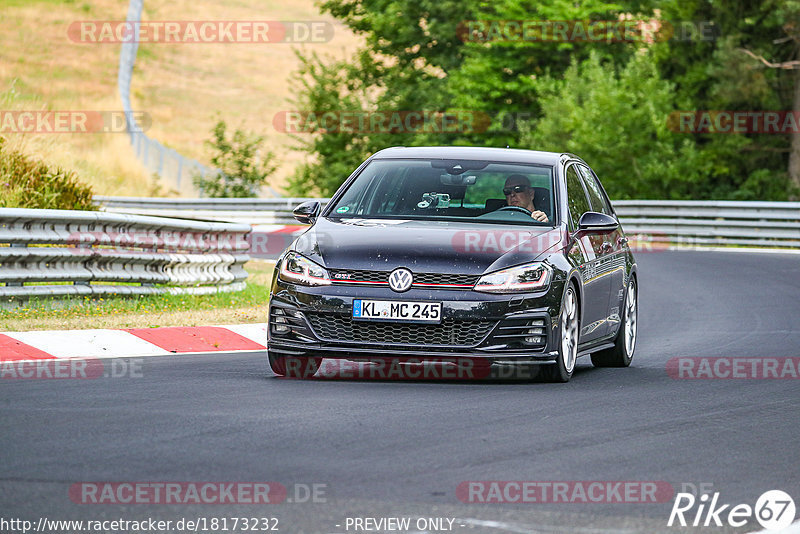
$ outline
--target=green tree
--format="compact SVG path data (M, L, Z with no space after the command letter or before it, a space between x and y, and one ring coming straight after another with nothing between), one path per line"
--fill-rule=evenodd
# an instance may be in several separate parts
M653 48L661 76L675 84L675 100L679 108L685 110L718 110L751 111L795 109L794 101L799 102L800 81L797 72L784 68L770 68L760 60L781 63L798 59L798 31L800 27L800 4L795 0L768 0L761 2L694 0L690 2L672 0L659 5L664 20L674 21L676 29L680 29L673 38L656 44ZM784 200L798 192L800 175L793 184L788 171L790 147L794 137L800 162L800 136L749 133L745 134L701 134L692 136L695 143L715 169L698 191L697 198L707 198L751 200Z
M692 139L669 129L667 119L674 108L674 86L660 78L651 54L642 49L624 67L616 69L594 53L581 63L574 60L562 78L544 77L536 82L543 117L527 125L520 142L522 147L539 150L568 151L579 155L587 161L599 175L610 196L616 198L690 199L696 195L696 189L713 171Z
M268 176L277 168L273 163L274 154L268 151L262 157L259 153L264 138L238 129L230 136L227 133L227 126L224 121L218 120L212 131L213 140L205 142L213 151L211 162L215 170L205 175L195 174L192 181L205 196L213 198L250 198L258 196L259 188L267 183Z

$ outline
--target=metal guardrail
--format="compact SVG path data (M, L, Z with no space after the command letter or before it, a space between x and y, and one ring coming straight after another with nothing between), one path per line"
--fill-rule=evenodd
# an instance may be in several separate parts
M178 220L153 217L78 211L1 208L0 213L0 284L0 297L64 296L76 295L184 293L203 294L244 289L247 274L242 265L249 260L247 237L252 228L248 225Z
M645 235L649 241L688 247L695 246L726 246L777 247L800 248L800 202L711 201L628 200L614 202L614 207L627 233Z
M110 212L213 221L220 221L254 225L271 224L298 224L290 212L299 204L309 200L320 200L312 198L237 198L181 199L132 197L117 197L95 196L94 201L103 211ZM330 199L321 199L324 206Z
M627 233L646 236L648 241L683 246L743 246L800 248L800 202L701 201L628 200L613 202L614 206ZM260 224L297 224L290 211L297 205L309 198L255 199L167 199L95 197L95 201L108 211ZM330 199L316 199L326 204Z

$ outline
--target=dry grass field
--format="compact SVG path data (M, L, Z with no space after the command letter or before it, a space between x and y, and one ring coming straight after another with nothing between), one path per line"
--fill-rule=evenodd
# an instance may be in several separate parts
M269 184L278 190L304 156L293 149L295 142L272 126L273 115L290 107L289 100L296 91L289 78L299 65L293 50L314 51L323 56L343 57L354 52L359 39L328 15L322 16L312 0L278 1L270 0L144 0L143 21L255 20L298 21L326 21L334 25L333 37L329 42L298 45L279 43L141 43L131 88L133 109L149 113L153 123L147 133L186 156L208 163L209 153L205 143L216 120L224 119L232 129L238 127L266 136L266 148L275 152L281 165ZM68 39L67 28L74 21L124 21L128 7L127 0L0 0L0 110L121 110L117 79L120 44L77 43ZM125 134L18 134L6 135L11 145L46 161L74 170L100 194L141 196L166 192L165 184L158 184L138 162Z

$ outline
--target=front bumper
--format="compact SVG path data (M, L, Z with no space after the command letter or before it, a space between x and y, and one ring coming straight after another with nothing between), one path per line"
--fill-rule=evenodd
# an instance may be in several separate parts
M553 284L545 291L528 294L502 295L480 293L469 290L439 290L415 289L399 294L385 288L342 286L308 287L289 284L276 279L273 285L269 307L268 332L268 350L272 353L286 356L335 358L366 361L390 358L399 360L426 361L456 361L462 357L495 362L505 361L539 363L555 360L561 285ZM356 321L352 319L353 300L357 299L410 300L442 303L442 322L438 325L419 323Z

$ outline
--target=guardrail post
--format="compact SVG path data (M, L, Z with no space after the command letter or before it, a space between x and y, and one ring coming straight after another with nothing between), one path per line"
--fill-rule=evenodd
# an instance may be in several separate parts
M12 248L27 248L29 244L25 243L13 243L9 245ZM10 287L21 287L23 286L23 282L7 282L6 281L5 286Z
M84 280L79 281L73 281L72 285L77 286L89 286L91 281ZM76 248L92 250L92 245L88 244L80 244L75 247ZM91 230L95 229L93 224L88 226Z

